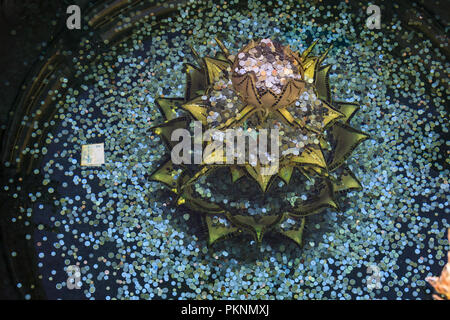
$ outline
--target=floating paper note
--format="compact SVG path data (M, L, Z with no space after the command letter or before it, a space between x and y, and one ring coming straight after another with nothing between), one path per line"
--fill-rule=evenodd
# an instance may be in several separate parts
M103 143L98 144L82 145L81 160L81 166L99 166L105 163L104 154L104 143Z

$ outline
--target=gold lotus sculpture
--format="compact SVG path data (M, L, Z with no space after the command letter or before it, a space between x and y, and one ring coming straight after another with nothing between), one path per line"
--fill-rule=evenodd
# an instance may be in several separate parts
M306 216L317 213L326 208L339 209L336 200L337 194L360 189L361 185L345 163L351 153L368 135L351 127L349 123L359 107L356 103L333 101L329 85L330 65L322 65L328 52L315 57L311 53L317 41L299 55L285 46L278 45L271 49L276 55L274 62L280 64L274 72L273 66L266 64L273 58L262 57L257 48L264 40L253 40L236 55L232 55L221 41L215 39L220 49L214 57L201 57L192 49L198 65L186 64L186 89L184 97L159 98L156 102L166 122L151 129L163 139L171 151L176 144L170 139L175 129L188 128L194 120L202 123L204 131L208 129L241 129L246 132L275 127L283 131L278 171L271 174L261 174L261 163L226 163L218 164L204 159L200 165L184 164L176 165L169 159L150 175L151 180L165 183L175 195L178 203L201 215L208 229L207 242L211 244L220 239L245 233L250 234L258 244L267 232L278 233L301 245ZM279 211L256 215L250 215L241 208L234 210L220 202L203 197L196 192L195 185L201 177L209 177L226 168L230 174L214 177L214 184L222 185L229 180L235 187L230 188L229 192L241 185L236 182L245 177L256 182L252 190L255 196L269 194L274 181L281 181L288 186L295 175L305 179L305 184L314 182L313 194L289 207L283 207ZM263 80L257 77L268 70L273 74L284 73L284 77ZM255 66L258 72L243 70L248 66ZM256 62L249 53L252 48L258 58ZM223 154L213 153L212 157L221 158ZM239 62L247 55L249 61ZM207 141L202 144L207 147L212 143ZM266 44L273 46L272 42L266 40ZM296 181L297 186L304 183Z
M289 106L297 100L301 93L305 90L304 73L300 57L287 46L282 48L286 59L293 61L293 64L301 79L289 79L283 86L281 93L277 93L269 88L265 88L262 92L258 92L255 83L257 82L255 72L250 71L244 74L239 74L235 71L239 64L240 60L235 58L232 67L233 72L231 78L235 90L244 102L250 105L268 110L275 110L280 108ZM249 44L242 49L239 53L246 53L258 46L258 42L251 40Z

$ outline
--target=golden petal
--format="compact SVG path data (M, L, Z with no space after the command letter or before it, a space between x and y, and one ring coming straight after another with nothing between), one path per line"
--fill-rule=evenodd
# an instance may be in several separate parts
M202 65L203 63L202 59L201 59L199 54L197 52L192 46L192 45L189 44L189 46L195 59L199 65Z
M304 166L297 169L310 181L311 182L312 182L312 178L310 177L309 172L311 168L315 168L314 166L312 167Z
M190 183L185 183L180 190L180 194L178 198L178 203L185 205L191 209L202 213L211 214L224 213L224 209L217 204L202 199L197 196L193 195L193 191ZM187 179L193 180L188 175Z
M178 108L181 106L184 100L181 98L160 98L156 99L156 104L160 111L166 121L175 119L177 117L176 110Z
M295 121L295 120L291 113L285 108L281 108L277 110L278 112L289 124L294 125Z
M304 61L309 55L315 46L318 42L318 39L316 40L304 51L303 51L301 55L301 59Z
M252 165L248 164L244 166L246 170L249 174L258 184L263 192L266 192L269 188L275 177L275 174L271 175L262 175L261 172L262 167L258 164L257 166L253 167Z
M329 165L329 170L333 170L343 164L348 157L358 145L369 138L369 135L355 129L344 124L338 122L332 127L331 132L334 138L337 142L333 156Z
M211 84L218 80L223 70L226 70L231 65L230 62L209 57L205 57L204 60L206 71L208 83Z
M359 109L360 108L359 104L355 103L345 102L335 102L335 104L338 110L345 116L343 120L348 124Z
M245 171L238 166L231 166L230 169L232 180L233 183L240 179L241 177L245 176Z
M184 205L194 211L204 213L206 214L223 213L224 211L221 207L217 205L203 200L197 197L193 197L185 198L184 194L178 199L182 199L181 203L178 203Z
M322 131L334 123L336 120L345 118L345 115L339 111L333 108L331 105L324 101L322 101L323 105L328 111L326 115L324 115L323 123L323 127L321 131Z
M320 148L321 146L322 150L327 150L330 146L329 142L323 138L323 137L322 135L319 139L320 143Z
M319 57L310 57L306 58L302 64L303 69L304 67L305 73L305 79L311 79L314 81L316 80L315 76L318 72L320 67L327 55L330 50L331 50L332 46L331 46Z
M228 50L222 42L216 37L215 36L215 40L217 44L218 44L222 51L225 55L226 56L230 55L229 54L229 51Z
M236 92L238 92L242 100L246 103L259 108L263 107L260 97L255 86L255 77L254 73L248 73L241 76L232 74L232 78L233 86Z
M289 111L285 108L281 108L276 111L282 116L282 119L286 121L290 125L294 126L295 125L299 125L302 129L305 125L304 120L302 119L295 119Z
M197 120L202 122L202 126L207 124L207 113L208 111L206 103L201 97L198 97L188 102L180 107L186 110Z
M179 175L178 170L179 169L174 169L172 161L167 161L152 174L150 176L150 180L161 182L165 184L171 188L176 190L177 184L177 180L175 176Z
M307 171L313 174L317 174L321 176L328 176L328 173L326 169L315 166L309 166L306 171Z
M360 183L356 178L349 168L345 167L343 171L338 177L336 181L333 181L333 188L334 192L338 192L338 193L346 191L357 190L361 190L362 188L361 184Z
M329 103L331 103L331 93L329 83L329 70L331 69L331 65L327 65L327 66L320 67L318 71L315 76L315 80L314 81L317 92L319 98Z
M334 201L332 188L331 184L327 183L328 182L324 182L319 185L320 191L319 196L315 197L314 201L310 201L297 207L292 213L294 216L301 217L318 213L319 212L326 208L339 209L338 204Z
M331 46L327 49L326 49L324 53L319 57L318 62L317 68L319 68L319 67L323 62L331 49L332 49L333 45L329 45ZM318 70L319 69L315 70L318 71Z
M183 181L183 183L182 188L186 188L185 187L190 185L198 180L200 177L209 175L209 174L213 173L216 169L215 167L209 166L204 166L199 170L194 174L195 175L188 177L190 178L185 181Z
M256 110L257 109L250 105L248 105L243 108L243 109L239 111L235 118L236 122L238 122L244 120L250 116L250 115L256 111Z
M302 217L301 216L300 220L301 220L300 226L298 228L291 230L287 230L285 231L280 229L278 232L292 240L298 245L301 246L302 242L303 231L304 229L306 219ZM286 219L288 216L289 218L289 214L285 214ZM295 217L290 217L294 219L300 219Z
M213 218L209 215L207 215L205 219L208 230L208 245L211 245L220 239L226 238L239 230L235 227L231 226L227 227L223 226L214 226L212 222Z
M163 141L171 148L179 142L175 142L171 141L172 132L177 129L185 129L189 127L190 120L186 117L180 117L166 122L160 125L150 128L150 130L151 130L162 137Z
M305 89L306 84L305 81L301 80L290 80L283 89L282 93L280 97L276 98L276 104L272 106L272 109L283 107L286 107L290 105L296 101L300 95Z
M286 184L289 184L291 178L293 173L294 167L292 166L282 166L280 169L278 174L280 178L284 180Z
M306 79L308 82L309 79L314 80L316 69L319 59L318 57L310 57L312 58L308 58L303 62L302 66L304 70L305 77L305 81Z
M229 61L228 57L222 52L218 51L220 52L218 52L215 54L215 58L221 60L227 60ZM231 64L231 61L230 62Z
M234 215L228 214L227 216L230 221L235 225L239 227L248 231L254 235L256 241L260 244L265 233L267 231L274 227L277 223L278 224L283 216L282 214L278 215L271 215L259 217L258 221L252 216Z
M289 156L288 159L292 162L299 165L314 166L316 166L322 168L327 168L327 165L323 154L321 149L319 148L305 148L305 150L298 156Z
M199 69L189 63L185 64L186 79L186 83L185 100L187 101L191 100L200 95L204 94L207 88L207 83L204 71Z

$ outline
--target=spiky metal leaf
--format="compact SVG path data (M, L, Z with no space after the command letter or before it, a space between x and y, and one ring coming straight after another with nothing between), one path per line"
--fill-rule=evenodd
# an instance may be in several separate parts
M341 123L336 123L331 130L333 136L337 142L333 156L333 158L328 166L329 170L333 170L343 164L348 157L358 145L369 138L369 135Z
M333 190L338 193L347 192L353 190L361 190L362 188L361 184L350 169L347 167L345 167L342 173L338 176L336 180L333 181Z
M205 57L204 62L206 67L207 75L207 79L209 84L212 84L219 79L223 71L227 69L231 65L230 62L209 57Z
M185 100L191 100L198 96L207 89L207 80L203 70L200 69L191 64L185 64L186 80L187 84L185 94Z
M193 100L192 100L187 103L182 105L182 108L189 112L193 117L195 120L199 121L203 124L201 125L206 125L207 123L207 109L202 100L201 97L198 97Z
M151 180L161 182L168 186L175 192L177 192L177 179L179 175L178 169L175 169L173 165L172 161L168 161L165 163L154 172L150 177Z
M326 65L328 66L324 66L320 67L318 72L316 73L315 84L318 95L319 98L329 103L331 103L331 93L329 83L329 72L331 68L331 65Z
M173 146L177 144L177 142L171 140L172 132L178 129L184 129L188 128L190 121L189 119L185 117L180 117L182 118L177 118L167 121L162 124L161 125L150 128L153 132L162 137L163 140L166 144L172 150Z
M258 184L262 191L262 192L266 192L273 181L275 177L275 175L262 174L262 167L258 162L257 166L247 165L246 164L245 168L248 173Z
M163 116L166 121L172 120L178 117L176 111L181 106L184 101L182 98L158 98L160 99L156 99L156 103Z
M228 214L228 219L235 225L249 232L254 236L254 240L260 244L262 240L264 233L272 228L279 223L283 215L272 215L259 217L239 215L234 215Z
M299 166L316 166L322 168L327 168L327 164L321 149L319 148L315 148L307 147L309 148L305 148L303 152L298 156L289 156L288 159L290 163Z
M342 102L339 102L335 103L338 109L341 113L345 115L345 118L342 120L344 121L348 124L359 109L360 108L359 104L354 103Z
M281 168L280 169L278 174L281 179L287 184L289 184L291 178L294 170L294 167L292 166L284 166Z
M300 226L293 228L289 230L279 230L278 232L285 236L296 243L297 245L301 246L304 228L306 219L302 217L303 218L298 218L300 222ZM286 214L287 218L288 217L290 215Z
M213 223L213 217L209 215L205 217L206 223L208 230L208 245L211 245L217 241L223 238L228 237L237 232L238 228L237 227L229 226L214 226Z
M313 214L318 212L325 208L338 209L338 206L334 199L333 189L330 182L324 182L318 186L319 192L318 196L315 197L296 207L296 209L292 211L292 214L297 217L302 217Z
M246 175L245 171L238 166L231 166L230 169L231 174L233 183L240 179L242 177Z

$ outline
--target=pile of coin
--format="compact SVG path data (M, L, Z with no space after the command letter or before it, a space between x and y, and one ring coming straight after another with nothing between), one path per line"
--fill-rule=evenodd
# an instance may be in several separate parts
M298 61L286 54L285 49L279 42L268 39L263 39L258 42L256 46L252 48L247 52L240 52L237 57L238 61L237 66L234 71L238 74L243 75L249 72L254 72L256 76L256 81L255 85L259 92L269 89L276 94L280 94L284 86L291 79L301 79L301 76L298 70Z
M213 83L213 90L207 95L201 97L208 105L207 122L210 128L215 127L225 122L236 115L243 106L241 101L235 93L232 84L231 80L227 78L224 74L221 74L219 78Z
M328 109L324 103L317 97L311 84L307 84L306 89L299 97L295 103L295 107L289 110L295 118L300 118L304 120L306 125L317 130L323 129L324 123L324 117L329 113Z

